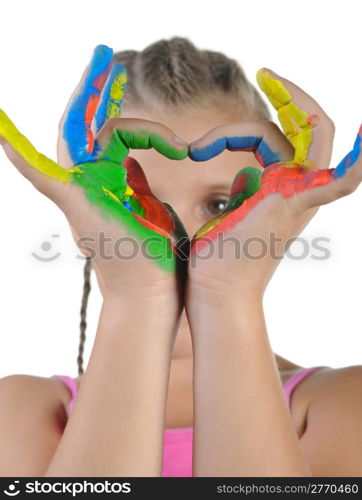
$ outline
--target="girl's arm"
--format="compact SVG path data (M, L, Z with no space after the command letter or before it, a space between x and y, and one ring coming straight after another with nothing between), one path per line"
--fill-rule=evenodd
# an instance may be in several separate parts
M42 155L19 131L4 112L0 110L0 142L10 160L35 187L59 206L65 215L81 249L90 257L103 291L103 305L92 355L79 392L79 398L46 475L160 475L161 467L165 404L171 349L182 307L181 286L176 271L180 269L176 249L184 230L172 208L155 198L140 165L128 156L130 148L155 149L169 158L182 159L188 155L188 145L176 142L170 129L151 121L119 118L125 79L124 68L117 64L112 65L112 49L101 45L94 50L92 58L71 98L61 121L57 163ZM134 258L122 256L124 240L133 242Z
M261 297L235 295L231 296L210 293L193 296L193 300L202 305L197 320L191 320L194 354L194 430L195 434L193 471L195 476L311 476L310 470L306 459L303 455L284 395L278 371L270 345L265 324Z
M350 193L358 186L362 178L362 126L358 132L353 148L336 168L329 169L335 125L314 100L293 83L266 70L259 70L258 82L276 108L286 136L271 122L243 122L216 128L190 145L190 157L199 161L206 160L225 149L253 151L264 169L262 173L256 168L246 167L237 174L231 189L231 200L222 214L199 230L192 240L186 309L191 327L195 355L194 390L195 445L194 454L194 475L252 476L257 475L287 476L312 475L297 437L283 393L272 351L270 347L264 320L262 300L267 285L288 246L303 229L322 204L326 204ZM296 304L299 314L306 309L306 304Z
M168 292L139 299L131 294L116 296L105 294L102 307L95 341L89 363L83 376L77 400L55 454L44 476L161 476L162 465L163 434L171 351L175 317L169 310Z

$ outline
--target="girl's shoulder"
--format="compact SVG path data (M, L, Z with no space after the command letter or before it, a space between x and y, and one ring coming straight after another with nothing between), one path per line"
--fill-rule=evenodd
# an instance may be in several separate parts
M304 426L300 435L303 451L310 464L314 476L360 476L362 468L361 450L362 442L362 390L362 365L354 365L341 368L327 368L315 371L300 384L295 391L294 412L305 411Z
M0 378L0 387L6 387L19 393L23 392L30 391L32 395L37 396L52 397L56 399L59 396L64 392L61 384L56 378L24 374L13 374Z
M325 367L311 372L294 387L291 400L291 412L294 422L298 423L298 436L300 437L306 432L307 424L313 418L325 418L325 412L331 411L334 406L345 405L348 413L348 406L352 409L356 401L356 397L361 399L361 412L362 410L362 399L360 395L360 388L362 385L362 365L354 365L340 368ZM283 381L287 381L297 373L304 369L301 367L280 373Z
M310 401L327 391L332 391L336 395L341 392L353 393L355 386L362 383L362 365L353 365L345 367L333 368L328 366L324 366L317 370L310 372L295 388L294 393L304 397ZM296 374L307 369L302 367L297 367L297 368L281 372L282 380L287 381Z
M13 374L0 379L0 396L2 401L6 400L16 402L16 408L23 404L22 410L27 412L30 415L32 411L38 411L40 407L47 413L55 415L61 419L64 417L64 401L66 397L66 389L58 380L51 377L46 377L22 374Z
M353 399L357 396L356 389L359 394L362 383L362 365L351 365L344 367L337 368L327 367L316 371L306 378L305 382L299 391L300 395L304 394L309 399L310 403L317 403L320 398L333 397L334 401L340 397L344 399L348 398Z

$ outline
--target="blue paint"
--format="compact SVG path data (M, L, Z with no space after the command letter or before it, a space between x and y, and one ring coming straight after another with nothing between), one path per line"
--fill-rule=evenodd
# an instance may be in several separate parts
M361 127L355 141L352 151L347 154L337 166L333 171L332 174L335 178L341 178L346 174L347 168L350 168L357 160L361 152Z
M64 125L64 129L63 134L64 138L67 143L70 156L74 164L90 161L95 157L94 152L87 153L87 139L86 132L85 113L88 102L92 94L100 94L100 91L94 86L94 82L102 73L107 71L112 60L113 50L105 45L98 45L94 50L83 85L78 95L76 95L70 105Z
M116 78L121 74L127 72L124 66L116 62L112 67L111 71L106 84L102 92L102 96L95 116L96 134L106 121L107 119L107 108L109 102L113 102L120 110L123 100L117 102L110 97L111 88Z
M97 139L95 139L94 142L93 155L96 160L101 154L103 150L102 146L101 145ZM106 156L102 156L102 159L109 160L110 160L110 158ZM87 160L90 161L92 160Z
M197 161L205 161L216 156L226 149L226 138L220 138L213 142L214 143L209 144L203 148L189 148L189 156L192 160Z
M129 204L129 201L125 201L124 203L123 201L123 206L125 206L128 210L133 211L134 211L133 207Z
M280 161L280 155L272 151L266 142L261 137L253 136L234 136L232 137L226 137L220 138L209 144L203 148L191 148L189 154L190 158L195 161L205 161L216 156L226 149L233 151L237 151L250 150L255 153L259 154L266 166L273 163Z

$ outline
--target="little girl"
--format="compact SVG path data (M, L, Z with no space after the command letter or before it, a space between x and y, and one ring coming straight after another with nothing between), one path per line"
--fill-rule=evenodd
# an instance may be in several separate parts
M113 55L106 46L98 46L60 122L57 165L39 154L16 130L4 113L0 116L0 141L11 162L44 194L63 210L79 247L86 256L78 378L58 374L47 378L13 374L0 380L0 475L7 476L362 476L362 411L362 366L339 369L323 366L302 367L271 352L263 312L263 293L290 239L300 233L320 206L352 192L361 181L360 134L351 153L334 169L329 169L334 131L333 122L312 98L291 82L269 71L258 72L258 83L278 110L284 133L271 120L267 106L237 63L220 53L197 49L189 40L177 37L154 43L142 51L124 51ZM103 300L95 341L87 368L83 374L82 357L85 329L85 316L91 267L95 272ZM238 254L237 244L260 237L269 250L260 258L251 258ZM108 238L107 259L99 255L101 233ZM179 243L194 235L189 254ZM270 233L278 234L278 247L271 249ZM125 73L121 65L127 69L127 84L124 96ZM136 253L135 242L143 243ZM273 249L280 258L270 257ZM249 251L259 253L251 244Z

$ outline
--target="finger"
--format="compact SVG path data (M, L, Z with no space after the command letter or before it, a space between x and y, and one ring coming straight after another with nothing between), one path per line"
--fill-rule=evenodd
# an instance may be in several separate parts
M15 165L22 175L32 182L37 189L55 201L62 191L64 194L64 184L69 184L72 180L72 173L37 151L36 149L24 135L20 133L13 123L3 110L0 110L0 142L4 150L11 162Z
M100 159L107 159L117 163L123 163L130 149L148 149L152 148L168 158L178 160L186 158L188 154L188 144L173 134L172 130L160 123L147 120L127 118L114 118L108 120L102 128L96 138L97 143L101 152L98 157Z
M91 126L100 99L101 93L111 68L113 51L108 47L104 45L98 45L95 49L89 64L83 73L82 77L71 97L69 101L60 123L60 143L57 150L63 149L62 140L65 141L66 148L68 152L69 160L72 165L85 162L93 159L94 142L94 138Z
M334 170L332 175L336 178L340 178L346 175L348 169L352 168L359 160L360 162L361 152L362 129L362 125L361 125L354 143L353 149L345 156ZM358 166L353 168L355 172L358 168Z
M190 158L195 161L205 161L219 154L226 149L233 151L252 151L259 163L264 167L276 162L293 160L294 154L294 149L290 142L287 140L277 125L272 122L266 121L257 121L255 122L239 122L218 127L211 130L198 140L194 141L190 144L189 153Z
M127 79L126 69L120 63L115 63L112 68L105 85L102 91L98 107L94 118L95 124L94 128L96 133L97 133L106 121L111 118L120 118L121 107L124 97L125 88Z
M299 196L302 209L309 208L326 204L351 193L358 187L362 180L362 156L361 152L362 132L362 125L361 125L352 149L342 160L336 168L309 172L305 177L303 184L303 191Z
M334 125L332 121L314 99L297 86L288 80L276 74L267 68L262 68L257 73L257 84L266 95L273 106L278 112L278 117L285 135L295 148L294 162L305 167L324 169L329 167L332 152L334 133Z
M261 182L262 172L258 169L254 167L245 167L239 171L235 177L231 188L230 199L224 211L229 211L233 210L237 208L248 198L252 196L259 190Z

